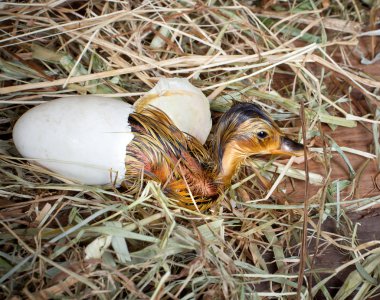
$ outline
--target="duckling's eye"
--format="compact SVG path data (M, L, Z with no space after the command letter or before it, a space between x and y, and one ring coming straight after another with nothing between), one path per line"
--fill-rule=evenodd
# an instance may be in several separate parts
M268 135L268 133L264 131L261 131L257 133L257 137L261 139L263 139L267 137Z

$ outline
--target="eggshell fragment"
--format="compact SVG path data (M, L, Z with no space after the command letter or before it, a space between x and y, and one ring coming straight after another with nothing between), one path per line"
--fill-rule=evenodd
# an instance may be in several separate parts
M16 123L13 130L13 139L16 146L21 155L67 178L81 183L99 185L116 183L118 186L124 178L126 147L134 137L128 124L128 115L134 111L132 106L119 100L92 96L77 96L52 101L35 107L26 112Z
M193 136L203 144L204 144L210 132L212 125L211 115L209 102L201 90L192 85L187 79L179 78L162 78L153 89L148 92L134 104L137 112L141 112L146 106L150 105L158 108L165 112L173 122L180 130Z

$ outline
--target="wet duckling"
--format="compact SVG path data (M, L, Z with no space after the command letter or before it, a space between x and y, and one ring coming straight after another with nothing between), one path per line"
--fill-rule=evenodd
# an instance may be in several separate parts
M235 105L221 117L217 125L211 155L205 149L196 139L179 131L162 111L152 108L147 108L139 113L133 113L128 117L135 137L127 147L126 163L128 166L124 182L124 186L128 188L136 188L139 184L139 178L156 181L160 183L165 194L169 197L177 201L179 205L193 210L197 209L204 210L213 205L222 191L230 186L232 177L237 171L242 162L249 156L266 154L303 155L303 145L286 138L274 121L257 105L250 103L240 103Z

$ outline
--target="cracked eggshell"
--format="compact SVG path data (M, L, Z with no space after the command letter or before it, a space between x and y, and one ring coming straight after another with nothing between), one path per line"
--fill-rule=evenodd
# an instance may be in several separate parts
M135 102L134 106L137 112L141 112L147 105L151 105L160 109L167 114L172 121L180 130L193 136L203 144L204 144L211 130L212 124L210 108L209 102L201 90L192 85L187 79L181 78L162 78L153 89L148 92L141 98Z
M19 118L13 129L13 139L16 146L21 155L66 178L85 184L101 185L115 183L119 185L124 178L125 170L125 164L126 148L133 138L132 132L128 122L128 117L134 110L132 106L117 99L89 96L75 96L51 101L32 108Z

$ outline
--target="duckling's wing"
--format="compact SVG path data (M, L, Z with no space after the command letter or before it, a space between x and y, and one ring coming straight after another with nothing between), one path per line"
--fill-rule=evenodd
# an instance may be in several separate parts
M196 159L203 168L210 171L214 169L215 164L211 156L207 150L205 148L197 139L192 136L188 135L186 135L187 139L186 144L187 151Z

